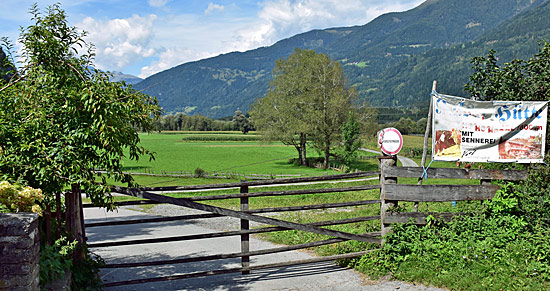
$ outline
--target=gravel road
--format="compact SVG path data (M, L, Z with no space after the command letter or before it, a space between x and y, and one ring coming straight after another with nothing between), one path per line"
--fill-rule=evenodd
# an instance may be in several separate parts
M238 273L197 278L108 288L105 290L347 290L421 290L434 291L442 289L387 280L369 281L353 270L340 267L331 262L321 263L255 271L248 275L242 275ZM163 243L91 249L109 263L161 260L185 256L200 256L210 254L240 252L240 244L238 236L229 238L217 238L195 241ZM225 217L188 222L167 222L163 223L87 228L88 242L98 242L158 237L215 232L222 230L236 230L239 225L238 219ZM215 269L238 267L241 263L237 258L229 260L151 267L103 269L101 275L104 282L111 282L194 272ZM109 220L118 220L137 219L158 216L166 216L190 214L198 211L171 205L157 205L146 213L123 207L114 213L108 213L101 209L85 209L85 222L97 222ZM305 251L293 251L277 254L260 256L251 258L251 265L310 258L315 256ZM255 250L275 247L271 243L251 238L250 249Z

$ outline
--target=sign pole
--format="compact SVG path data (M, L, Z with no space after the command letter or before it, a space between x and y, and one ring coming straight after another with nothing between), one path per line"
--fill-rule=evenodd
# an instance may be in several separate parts
M421 163L421 167L424 168L426 163L427 156L428 142L429 137L431 128L433 109L433 103L431 95L430 96L430 102L428 114L426 127L424 139L423 149L423 153ZM437 82L435 79L433 82L432 88L432 92L436 91ZM415 212L418 212L418 202L415 202L414 209ZM418 185L422 185L422 178L421 176L418 180Z

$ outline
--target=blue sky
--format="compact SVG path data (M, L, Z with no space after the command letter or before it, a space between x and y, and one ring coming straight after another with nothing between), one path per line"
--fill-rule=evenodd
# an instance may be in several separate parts
M41 10L54 3L61 3L61 7L67 12L69 24L88 32L87 40L96 46L95 67L105 70L129 73L143 78L186 62L202 59L233 51L244 51L263 46L268 46L282 39L310 30L344 26L363 25L383 13L408 10L419 5L424 0L243 0L217 0L213 1L183 0L60 0L52 1L2 0L3 8L0 12L0 36L6 36L15 42L19 33L19 27L31 24L28 10L35 1Z

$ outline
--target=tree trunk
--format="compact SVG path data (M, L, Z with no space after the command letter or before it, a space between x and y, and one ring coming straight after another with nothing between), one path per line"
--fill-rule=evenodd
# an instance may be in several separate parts
M307 140L306 139L306 134L302 133L300 133L300 158L302 161L301 165L305 165L307 166L306 147Z
M329 167L330 148L331 147L326 147L325 150L325 155L324 160L325 158L324 165L324 169L328 169Z
M329 165L330 151L330 140L328 136L325 136L325 152L324 169L328 169Z

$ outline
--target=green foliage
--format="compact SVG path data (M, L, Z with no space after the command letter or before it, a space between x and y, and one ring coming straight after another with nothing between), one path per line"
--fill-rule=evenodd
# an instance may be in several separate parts
M19 41L22 45L21 57L24 65L20 69L16 78L12 79L0 89L0 175L5 179L41 189L47 197L64 190L70 185L80 184L84 191L98 205L110 205L109 187L97 183L97 179L105 179L94 173L97 168L107 171L107 177L131 184L132 177L122 173L122 160L126 152L130 159L136 159L145 154L152 157L152 153L139 145L139 136L136 129L151 130L154 117L161 113L156 100L120 83L110 83L108 74L93 69L93 47L82 40L86 33L79 33L76 28L68 26L65 12L57 5L50 6L43 15L34 4L31 10L33 24L22 29Z
M486 100L507 100L538 101L550 99L550 43L541 40L539 50L533 57L526 61L515 59L508 63L505 63L501 66L497 64L497 58L493 49L486 57L475 57L472 61L475 72L471 75L469 83L465 86L465 90L473 96Z
M18 185L13 185L6 181L0 181L0 213L21 212L34 212L42 215L42 210L39 204L43 199L42 191L39 189L34 189L30 187L22 187Z
M268 140L277 140L289 145L295 146L298 152L300 164L304 164L306 158L305 154L306 138L311 139L315 148L325 155L325 168L328 167L330 148L340 135L340 129L351 107L351 102L355 96L355 90L346 88L346 84L340 64L332 60L326 55L317 53L311 50L302 50L297 48L289 57L277 60L273 71L274 77L267 95L257 100L252 106L250 114L255 125L262 131Z
M40 285L43 286L52 281L60 278L65 275L66 272L72 268L73 261L71 256L77 245L77 241L68 242L66 238L63 237L55 241L55 242L52 246L46 245L40 248Z
M249 118L243 114L241 110L237 110L234 115L233 118L232 122L236 124L237 128L244 134L248 132L253 129L252 125L250 122Z
M194 171L194 177L196 178L200 178L204 176L206 171L201 168L197 167Z
M224 120L218 120L209 118L200 114L193 115L191 116L181 112L164 115L155 120L154 125L156 131L225 131L240 130L235 122Z
M361 141L359 138L359 125L353 112L350 112L347 120L342 127L342 139L341 156L346 164L348 165L356 159L358 155L358 150L361 145Z
M86 290L95 291L104 290L103 283L99 274L99 269L106 264L105 263L102 258L92 253L84 259L77 262L72 268L72 277L71 286L72 290Z
M390 273L399 280L417 281L453 289L484 290L512 289L537 290L548 288L550 279L550 257L548 256L550 248L550 232L548 227L535 222L550 218L548 210L531 215L532 205L529 197L546 190L547 184L535 184L531 181L526 181L527 186L508 183L504 184L491 201L486 201L483 206L466 216L458 217L447 223L432 220L427 226L421 227L411 223L398 225L394 225L393 230L386 238L386 242L381 250L363 257L355 262L355 266L361 271L373 277L383 276Z

